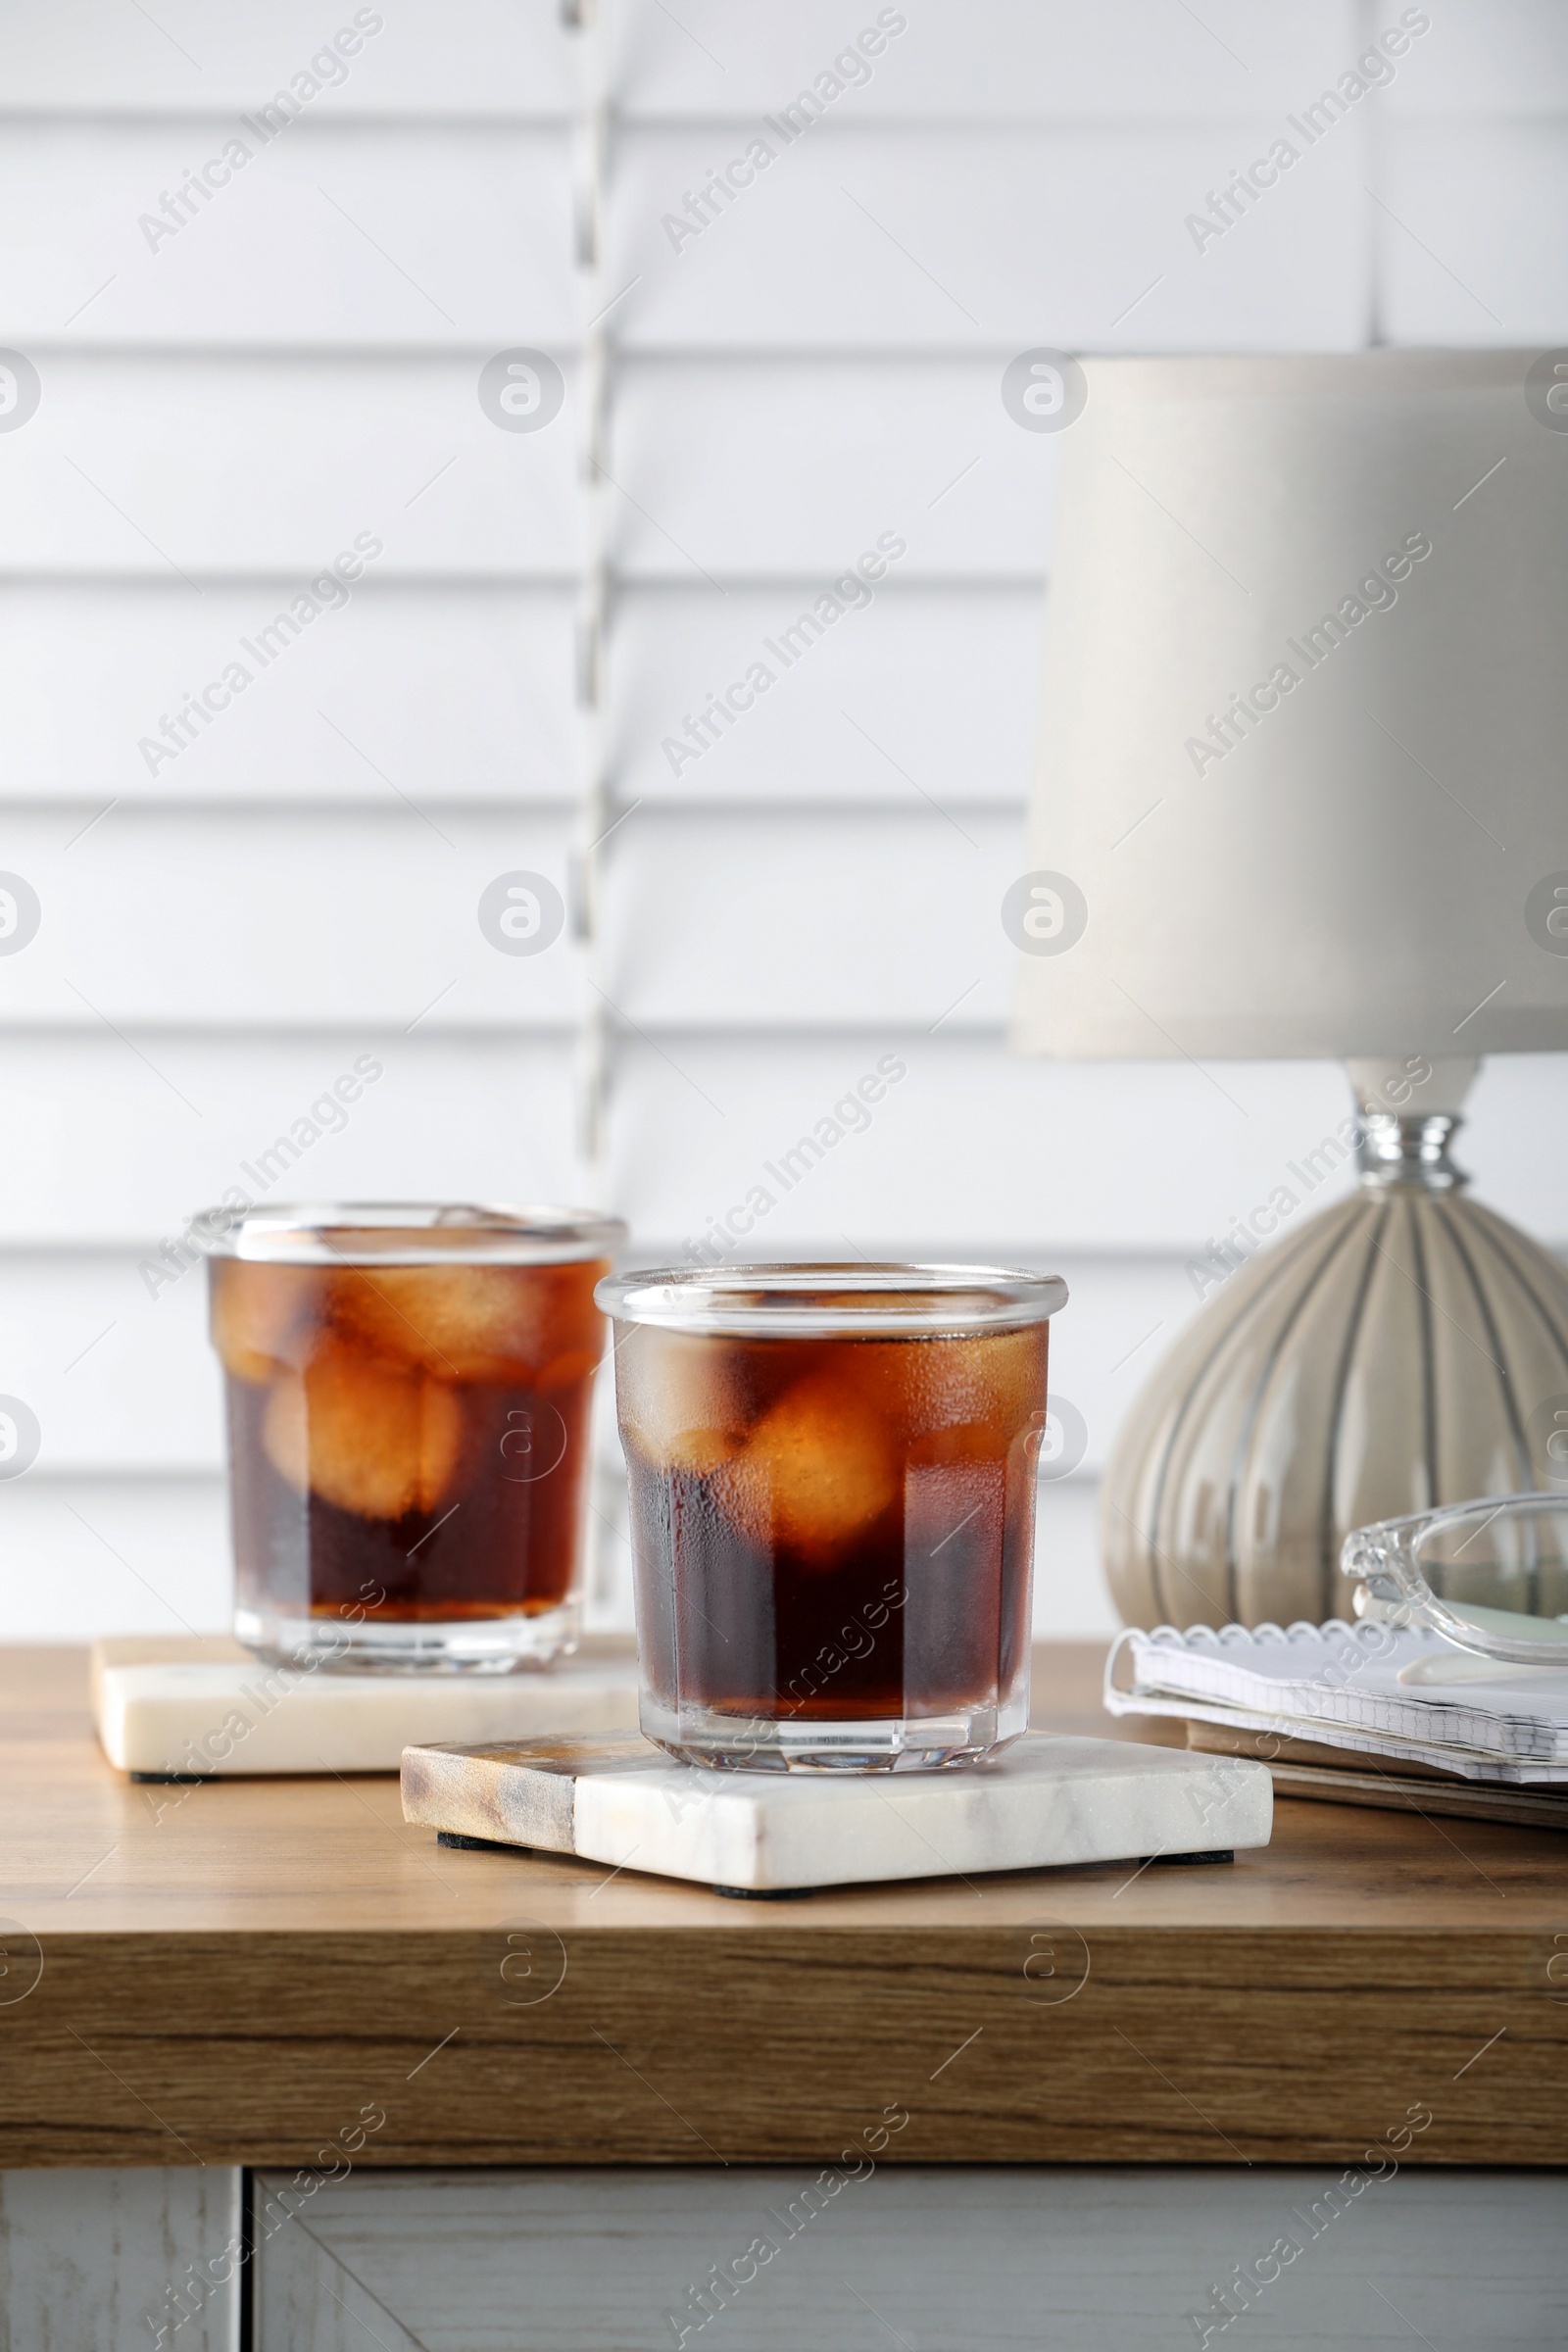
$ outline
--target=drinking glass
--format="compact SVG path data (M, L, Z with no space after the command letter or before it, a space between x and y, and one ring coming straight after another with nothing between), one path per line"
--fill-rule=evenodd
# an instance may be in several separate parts
M225 1371L238 1639L269 1656L343 1668L507 1670L546 1664L576 1646L587 1495L590 1396L606 1328L592 1297L626 1230L617 1221L575 1210L426 1204L337 1204L209 1212L212 1337Z
M747 1768L925 1769L980 1760L1024 1731L1027 1719L1036 1463L1047 1419L1047 1321L1067 1297L1059 1278L977 1265L817 1264L648 1271L602 1282L596 1296L616 1324L616 1404L629 1472L643 1731L671 1753L699 1764Z

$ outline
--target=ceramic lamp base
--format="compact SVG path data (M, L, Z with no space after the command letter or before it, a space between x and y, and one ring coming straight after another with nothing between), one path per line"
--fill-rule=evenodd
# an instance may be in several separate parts
M1505 1220L1466 1198L1446 1151L1454 1118L1370 1121L1360 1191L1229 1272L1152 1377L1123 1427L1103 1486L1102 1540L1108 1582L1124 1620L1138 1626L1319 1621L1346 1612L1348 1592L1338 1563L1344 1536L1357 1525L1473 1497L1561 1488L1568 1494L1568 1268Z

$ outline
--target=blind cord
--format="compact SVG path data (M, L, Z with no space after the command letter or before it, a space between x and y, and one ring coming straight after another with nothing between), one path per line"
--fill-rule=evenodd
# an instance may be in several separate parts
M572 140L574 252L582 323L578 350L577 465L579 487L579 567L575 623L577 810L569 858L568 889L572 935L582 948L584 991L577 1028L575 1062L575 1142L585 1192L598 1201L603 1177L612 1070L612 1042L604 988L601 850L612 821L608 756L606 652L612 587L608 550L606 459L611 367L603 229L608 169L609 121L602 0L563 0L562 15L576 46L578 94Z

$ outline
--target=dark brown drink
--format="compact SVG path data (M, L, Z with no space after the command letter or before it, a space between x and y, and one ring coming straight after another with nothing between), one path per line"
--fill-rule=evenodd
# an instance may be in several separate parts
M508 1665L541 1661L573 1645L586 1499L590 1395L606 1329L592 1293L609 1260L597 1253L558 1262L501 1263L499 1251L527 1246L526 1229L358 1227L346 1221L312 1228L305 1242L317 1263L227 1255L212 1261L212 1333L226 1373L238 1633L248 1643L279 1654L325 1653L341 1665Z
M630 1480L645 1731L682 1755L735 1764L953 1762L984 1753L1025 1727L1036 1464L1046 1414L1047 1326L1043 1318L1020 1328L778 1335L703 1331L627 1320L617 1343L617 1404ZM840 1317L857 1313L856 1296L839 1290L831 1302ZM608 1287L622 1294L670 1279L651 1275ZM919 1313L906 1288L885 1318ZM956 1310L927 1297L931 1319Z

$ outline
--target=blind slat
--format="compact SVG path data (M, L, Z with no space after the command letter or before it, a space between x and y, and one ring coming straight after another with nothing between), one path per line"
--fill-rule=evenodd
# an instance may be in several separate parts
M110 356L59 353L39 363L43 398L20 436L9 443L6 564L11 570L123 570L193 580L249 567L298 577L298 589L356 546L377 575L450 570L569 577L577 562L578 516L570 430L559 416L552 427L525 435L497 429L478 408L475 365L453 358L324 361L286 356Z
M842 584L833 600L846 608L815 636L800 628L801 613L815 614L813 595L784 590L631 589L620 599L612 670L617 789L623 800L797 801L828 807L857 799L917 809L925 793L956 808L970 801L1023 803L1031 767L1043 601L1032 586L1009 590L903 589L891 571L885 582ZM760 662L769 679L748 677Z
M162 0L152 15L110 0L58 0L46 10L18 7L0 17L0 87L12 107L87 111L251 109L305 74L324 86L302 101L314 111L483 114L501 104L564 119L575 100L573 50L554 5L517 7L509 0L466 0L462 9L432 13L418 0L377 0L373 8L343 0L334 14L308 0L271 0L262 13L234 7L229 0ZM312 60L334 47L345 70L339 79L330 61L311 73Z
M1039 129L951 122L900 129L833 119L800 132L757 122L754 154L744 125L629 133L618 143L610 269L613 284L632 287L617 313L617 336L631 348L868 348L923 345L1003 355L1044 344L1069 350L1344 349L1359 343L1365 320L1365 143L1350 129L1288 172L1233 233L1196 244L1186 217L1207 211L1208 195L1282 134L1283 121L1258 107L1245 122Z
M346 123L315 114L280 127L239 110L177 122L86 124L77 120L10 122L0 143L0 265L8 288L7 330L14 340L273 344L563 344L576 334L566 130Z
M290 607L298 582L208 585L199 599L177 580L119 585L80 582L0 587L0 688L11 797L56 798L82 806L81 822L113 796L185 798L203 805L251 798L305 806L318 799L380 806L392 780L432 810L449 798L560 802L572 796L571 603L568 593L376 582L372 566L341 605L288 640L264 672L241 648ZM235 657L256 673L230 704L171 761L157 756L160 720L222 675Z
M1309 8L1280 9L1273 0L1214 0L1196 16L1154 0L1120 0L1115 10L1087 10L1067 0L977 0L961 8L845 11L836 0L800 0L782 17L745 6L745 0L692 0L675 22L661 11L617 0L616 88L636 115L730 114L744 108L772 111L817 81L864 28L887 33L884 47L860 46L872 71L863 81L851 62L836 76L848 85L833 104L837 112L942 121L1003 121L1051 113L1099 120L1148 111L1166 118L1243 112L1250 104L1292 104L1291 92L1309 94L1349 62L1360 42L1352 0L1320 0ZM893 33L889 20L903 17L906 29Z
M1568 211L1568 124L1558 123L1469 124L1457 142L1451 126L1399 122L1390 133L1382 195L1388 210L1375 224L1385 261L1387 322L1392 339L1415 345L1557 345L1568 331L1568 255L1561 227Z
M225 1022L409 1023L421 1016L527 1027L572 1020L580 1004L579 956L564 927L541 954L498 952L479 929L480 895L502 875L539 872L564 906L568 820L559 811L486 815L446 809L426 820L389 789L376 810L182 810L119 807L68 847L59 813L30 809L7 825L7 864L30 884L42 910L36 936L0 964L0 1018L46 1018L78 1026L192 1021L216 1031Z
M398 1190L411 1198L559 1199L571 1195L571 1049L569 1039L442 1034L432 1023L406 1035L401 1024L324 1029L312 1036L269 1034L172 1037L138 1028L119 1036L96 1023L68 1036L7 1035L0 1110L7 1137L6 1181L0 1200L0 1250L135 1249L177 1238L191 1215L238 1186L256 1199L381 1198L394 1168Z

